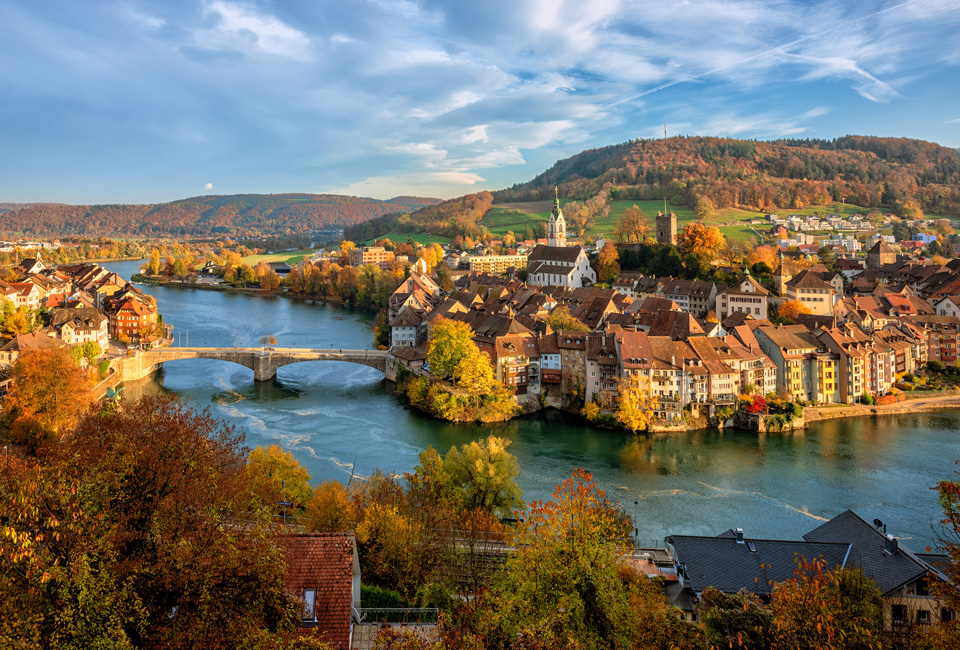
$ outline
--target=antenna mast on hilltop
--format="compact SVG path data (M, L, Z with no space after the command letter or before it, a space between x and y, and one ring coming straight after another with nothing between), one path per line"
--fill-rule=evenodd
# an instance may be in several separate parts
M664 139L667 139L667 126L666 119L664 119ZM664 214L667 214L666 196L664 192Z

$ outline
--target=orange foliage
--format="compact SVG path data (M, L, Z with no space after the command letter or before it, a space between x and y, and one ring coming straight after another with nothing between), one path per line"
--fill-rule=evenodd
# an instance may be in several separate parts
M805 304L798 300L790 300L782 304L779 310L779 315L783 318L787 318L796 321L800 314L810 314L811 311Z

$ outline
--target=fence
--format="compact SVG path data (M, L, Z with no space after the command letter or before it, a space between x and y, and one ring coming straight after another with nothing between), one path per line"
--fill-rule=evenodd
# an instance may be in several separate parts
M438 608L359 608L359 623L363 624L380 623L385 623L411 625L437 625L439 613Z

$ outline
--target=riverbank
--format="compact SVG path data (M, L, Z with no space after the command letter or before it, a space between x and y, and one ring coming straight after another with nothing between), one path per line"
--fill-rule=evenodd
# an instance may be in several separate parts
M795 429L806 428L812 423L843 418L863 418L871 416L929 412L941 410L960 409L960 395L938 395L929 397L919 397L894 404L879 406L853 405L838 405L805 408L801 420L784 429ZM311 301L343 307L348 305L338 299L323 298L280 291L267 292L257 288L246 288L220 284L216 285L171 281L162 281L144 276L137 276L152 285L167 288L197 289L209 292L255 296L274 296L290 298L296 301ZM646 433L650 435L668 435L712 429L711 422L698 419L692 422L676 425L656 424ZM581 418L580 414L563 408L552 400L541 403L537 400L517 400L521 410L517 415L507 418L513 420L549 406L556 408L568 417L572 415L586 423L590 421ZM428 409L420 409L406 401L413 408L442 422L451 420L437 416ZM741 426L741 430L757 432L757 427ZM603 430L624 432L624 430L602 427ZM374 312L374 308L362 307Z
M850 417L860 417L880 415L893 415L915 413L925 413L948 409L960 409L960 395L944 395L933 397L925 397L906 400L893 404L878 406L854 405L843 405L823 407L809 407L804 410L804 418L807 423Z

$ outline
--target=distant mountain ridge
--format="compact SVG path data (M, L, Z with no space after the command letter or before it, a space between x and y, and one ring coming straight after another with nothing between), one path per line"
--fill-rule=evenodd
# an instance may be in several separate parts
M403 196L386 201L368 198L329 194L241 194L192 197L163 204L95 205L36 204L0 204L0 234L33 238L73 236L100 237L138 237L228 235L234 237L254 235L287 235L306 232L330 226L347 226L392 213L404 213L438 203L439 199Z
M903 208L911 202L927 213L960 215L960 151L921 140L850 135L834 139L791 139L760 141L698 136L637 140L585 151L560 161L530 181L492 193L497 203L551 199L556 185L562 197L585 200L608 188L608 198L642 200L669 198L696 209L701 199L708 199L716 208L739 207L761 212L843 201L865 207L896 206Z

